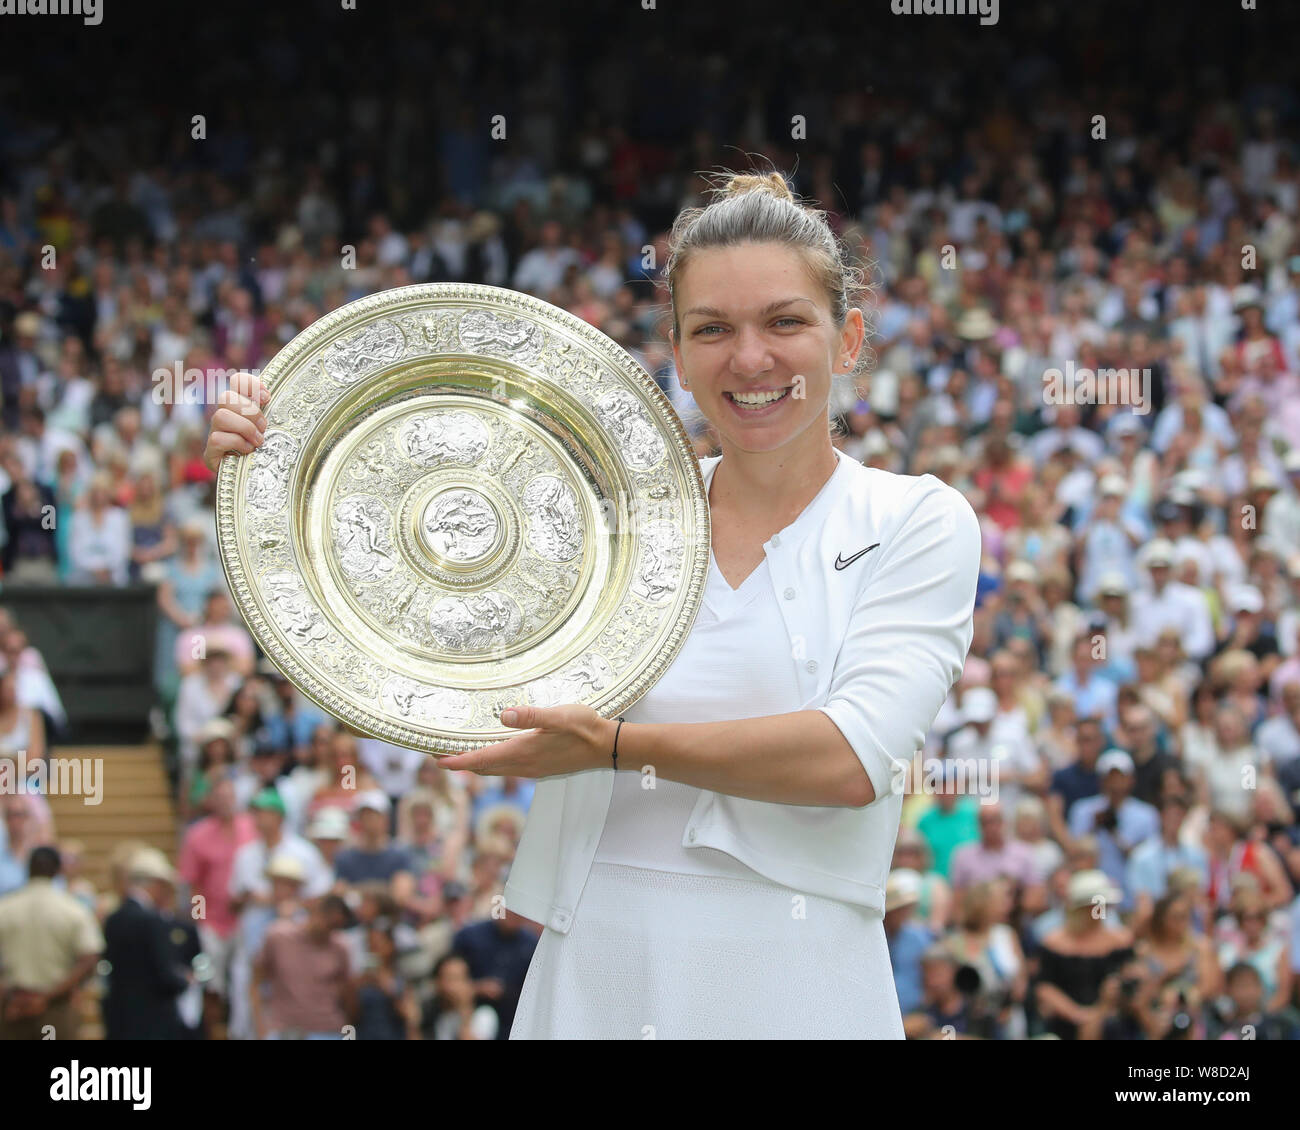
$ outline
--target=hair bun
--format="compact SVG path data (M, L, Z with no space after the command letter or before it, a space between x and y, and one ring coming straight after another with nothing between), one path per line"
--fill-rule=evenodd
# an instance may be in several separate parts
M766 192L775 197L793 202L794 197L781 173L774 171L764 174L734 174L719 188L723 198L741 195L752 192Z

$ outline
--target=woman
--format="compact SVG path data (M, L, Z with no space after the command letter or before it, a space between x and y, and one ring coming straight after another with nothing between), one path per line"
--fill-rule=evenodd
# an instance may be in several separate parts
M1024 1032L1023 1004L1028 980L1026 963L1015 930L1006 922L1013 908L1012 886L1006 878L973 883L962 892L956 931L945 938L944 944L962 969L968 967L978 974L978 988L975 993L976 1012L986 1018L987 1038L1015 1038Z
M329 736L329 746L324 758L325 783L318 787L307 807L306 816L308 820L323 808L339 808L351 814L354 810L357 797L362 793L378 787L375 779L361 763L356 737L350 732L340 731Z
M1020 524L1007 533L1004 547L1007 561L1022 560L1030 562L1041 572L1051 568L1066 568L1071 544L1070 532L1060 523L1061 504L1046 494L1043 488L1031 482L1024 489L1019 500Z
M884 888L900 812L902 773L960 673L970 639L980 548L979 522L963 496L937 479L868 470L835 450L829 431L832 373L850 374L863 350L864 314L852 304L862 280L819 212L795 202L780 174L731 177L707 207L685 211L674 226L666 272L677 374L717 433L723 453L701 466L711 515L712 550L701 610L672 665L622 720L606 719L584 704L506 709L500 721L527 732L441 762L443 768L540 779L506 890L506 906L544 925L510 1034L516 1038L644 1038L649 1025L660 1038L903 1037L883 926ZM242 377L214 416L209 455L251 451L262 440L264 389ZM642 788L642 766L653 766L655 789Z
M1290 949L1286 936L1280 932L1269 929L1269 910L1258 890L1242 889L1233 898L1233 927L1219 947L1218 959L1225 970L1240 962L1253 966L1260 976L1264 997L1264 1011L1280 1011L1290 1004L1292 984Z
M1118 922L1120 892L1113 888L1104 872L1090 870L1077 872L1068 881L1065 923L1047 934L1038 953L1038 973L1034 990L1037 1009L1047 1031L1062 1039L1098 1039L1114 1004L1109 993L1103 1000L1103 986L1135 956L1133 932Z
M1189 996L1194 993L1202 1000L1210 1000L1217 994L1220 981L1220 969L1210 940L1193 928L1193 899L1187 892L1171 891L1154 902L1147 937L1137 945L1137 956L1142 960L1146 982L1141 993L1143 1005L1157 1001L1171 986Z
M173 556L177 548L174 528L167 518L165 495L159 490L158 473L152 466L142 470L137 477L131 503L128 510L132 528L132 549L130 565L130 574L132 581L156 582L166 575L165 562Z
M433 967L434 994L424 1007L421 1024L422 1037L427 1040L494 1040L498 1036L499 1016L490 1004L475 1004L475 990L465 958L453 951L440 958Z
M1268 908L1276 910L1289 904L1294 894L1284 866L1267 842L1250 837L1250 820L1239 820L1230 810L1210 810L1205 835L1205 845L1208 850L1209 883L1207 893L1210 906L1217 911L1230 909L1237 886L1243 882L1254 882L1261 893Z
M232 741L241 762L251 758L266 738L267 702L264 686L260 680L253 678L244 681L232 697L223 714L233 727Z
M895 848L893 869L911 869L921 878L919 897L915 912L916 920L931 930L937 937L948 927L952 906L952 892L948 883L933 867L933 853L924 837L914 827L900 827Z
M94 473L84 497L80 499L72 518L68 548L71 571L69 579L73 585L109 585L122 586L127 583L131 546L130 520L125 510L113 504L110 493L111 481L106 471Z
M399 971L397 946L391 921L381 917L370 924L367 931L367 954L362 971L358 978L356 1038L360 1040L397 1040L418 1038L420 1013L414 989Z
M155 660L155 682L166 703L175 699L180 676L175 656L176 639L181 631L196 628L202 621L208 594L220 585L222 578L221 567L208 555L205 524L197 518L190 518L180 528L180 552L164 564L165 571L156 593L159 611Z
M207 799L213 782L218 775L235 767L238 761L232 728L225 718L217 718L212 721L200 741L197 770L189 781L183 785L180 805L182 818L186 823L190 823L208 814Z
M0 658L0 744L0 755L25 753L26 764L32 768L46 757L44 716L36 708L23 705L17 700L17 668Z

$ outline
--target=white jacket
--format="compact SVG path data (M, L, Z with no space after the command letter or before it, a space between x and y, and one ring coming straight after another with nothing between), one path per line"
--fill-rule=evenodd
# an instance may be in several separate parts
M792 663L807 709L820 709L834 721L859 757L874 787L876 800L864 807L821 807L764 802L703 790L682 833L682 847L710 847L728 853L765 877L800 891L884 910L884 892L902 807L901 777L962 670L973 633L973 608L982 548L978 519L962 494L931 475L903 476L864 466L838 450L839 464L826 486L793 524L765 543L767 561L791 643L770 660ZM603 830L614 781L613 766L540 778L504 893L507 908L564 934L569 930ZM700 461L706 489L721 456Z

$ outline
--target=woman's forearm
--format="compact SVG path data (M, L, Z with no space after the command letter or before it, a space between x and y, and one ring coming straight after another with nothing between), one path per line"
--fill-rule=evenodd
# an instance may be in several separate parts
M730 721L701 723L624 723L618 739L619 768L637 772L652 772L657 777L720 793L767 802L811 806L862 806L874 799L873 787L858 757L835 723L819 709Z

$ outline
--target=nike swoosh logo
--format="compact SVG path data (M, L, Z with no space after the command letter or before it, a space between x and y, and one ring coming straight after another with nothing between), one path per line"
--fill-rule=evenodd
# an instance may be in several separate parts
M868 552L878 547L880 543L874 543L845 559L842 555L838 555L834 565L837 570L842 570L848 566Z

